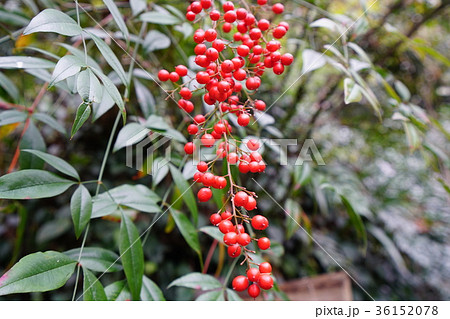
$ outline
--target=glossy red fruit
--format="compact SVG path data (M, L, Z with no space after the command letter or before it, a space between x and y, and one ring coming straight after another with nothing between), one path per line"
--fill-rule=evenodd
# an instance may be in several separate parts
M226 232L223 238L223 242L227 245L233 245L237 243L238 235L236 232L228 232L227 234Z
M239 45L236 50L237 50L238 55L242 57L246 57L249 53L250 52L250 48L246 45Z
M237 235L237 243L242 246L246 246L251 242L251 238L249 234L245 233L239 233L241 234Z
M237 19L240 20L244 20L247 16L248 13L246 9L242 8L240 8L236 10Z
M185 16L188 21L194 21L196 16L196 14L194 12L190 11L188 11Z
M282 26L285 27L286 30L289 30L289 24L287 22L283 21L281 22L280 22L278 26Z
M259 278L258 283L261 289L268 290L272 288L273 286L273 278L268 274L261 274Z
M238 117L237 121L240 126L246 126L248 125L250 121L250 117L249 115L244 113L245 114L240 114Z
M257 206L257 202L253 196L249 196L248 199L247 203L244 206L244 208L248 211L254 210L256 207Z
M222 40L218 39L217 39L212 42L212 47L216 49L219 52L223 51L225 48L225 44Z
M222 29L225 33L229 33L230 32L232 28L232 24L227 22L223 24Z
M259 19L257 26L258 24L258 28L262 31L265 31L269 29L270 25L270 22L269 21L265 19L261 19L260 21Z
M163 69L158 72L158 78L160 81L164 81L164 82L168 80L169 80L170 74L168 71Z
M206 162L202 161L197 164L197 169L201 172L206 172L208 170L208 166Z
M212 21L216 21L219 20L221 15L219 11L217 10L212 10L210 13L210 18Z
M255 151L250 154L250 158L253 162L254 161L258 162L262 160L262 156L257 152Z
M270 243L271 245L269 238L265 237L261 237L263 238L259 238L257 242L258 246L261 250L266 250L270 248Z
M227 234L225 233L231 232L235 230L234 226L232 222L228 220L222 220L219 224L219 229L222 233Z
M255 161L253 161L249 163L249 168L250 172L255 173L259 172L259 163Z
M239 291L243 291L248 288L249 282L247 278L247 277L241 275L236 277L235 277L232 282L232 286L234 290Z
M252 218L251 223L252 227L257 230L263 230L267 228L269 224L267 218L261 215L257 215Z
M284 5L280 3L277 3L272 6L272 10L275 14L279 14L283 13L284 9Z
M209 82L210 81L210 77L208 73L204 71L201 71L196 74L196 78L197 82L201 84L205 84Z
M282 74L283 73L285 68L284 69L284 65L280 62L278 62L273 65L273 72L278 75Z
M207 9L211 7L212 5L212 0L202 0L200 1L203 9Z
M266 49L270 52L274 52L279 49L281 45L279 41L273 40L269 41L266 45Z
M211 147L213 146L215 142L215 138L210 134L204 134L201 138L201 140L202 144L206 147Z
M263 5L267 4L267 1L269 0L257 0L257 4L259 5Z
M208 42L210 42L214 41L217 37L217 31L213 29L209 29L205 31L205 40Z
M292 64L292 63L294 59L294 58L291 53L286 53L282 55L280 60L283 65L288 65Z
M266 103L264 101L260 100L255 100L254 105L255 108L260 111L264 111L266 108Z
M222 189L226 187L227 185L227 181L225 177L219 176L220 177L216 177L214 185L214 187L218 189Z
M193 154L194 150L195 152L195 147L194 143L190 142L186 143L184 147L185 153L189 155L189 154Z
M236 21L237 17L237 16L235 11L229 11L224 14L224 20L229 23L232 23Z
M243 81L246 78L247 74L245 70L239 68L239 69L234 72L233 75L234 78L239 81Z
M195 116L194 117L194 122L197 124L201 124L205 123L206 120L204 116L205 115L199 114Z
M210 200L212 196L212 192L211 189L204 187L206 188L201 188L198 193L197 196L200 202L206 202Z
M193 177L194 181L199 183L202 182L203 176L204 174L201 172L196 172Z
M234 10L235 7L234 6L233 2L229 1L227 1L223 3L222 7L224 12L228 12L229 11Z
M279 39L283 37L287 32L287 31L283 26L280 26L276 27L273 31L273 37L277 39Z
M223 212L220 215L223 221L224 220L230 220L232 216L231 212L227 211Z
M242 224L238 224L235 228L235 229L238 234L246 232L245 231L245 229L243 225Z
M259 296L260 292L260 288L257 284L253 284L249 286L247 291L249 296L253 298L257 298Z
M268 262L264 262L259 265L259 272L262 274L267 273L271 273L272 271L272 267L270 263Z
M199 45L198 43L194 49L194 53L197 55L201 55L205 53L207 48L205 44L201 43Z
M249 77L246 81L246 85L247 89L252 90L257 90L255 89L259 88L261 82L259 78L257 77Z
M250 168L249 170L249 164L245 162L240 162L238 166L239 171L244 174L249 172Z
M218 59L219 55L218 51L216 49L212 48L208 48L205 53L206 56L209 61L216 61Z
M232 164L236 164L238 160L238 155L236 153L232 152L228 154L227 159L228 163Z
M236 206L243 206L247 203L248 199L249 196L244 191L240 191L236 193L234 197L234 202Z
M193 38L194 42L198 43L202 43L204 40L204 32L205 34L204 30L200 29L199 29L194 33Z
M184 87L182 88L181 88L179 93L183 98L184 99L188 100L192 97L192 93L188 88Z
M186 76L188 72L188 70L186 66L182 65L179 65L175 67L175 72L181 77Z
M188 133L191 135L193 135L197 133L198 131L198 126L194 124L190 124L187 129Z
M228 246L227 252L230 257L234 258L238 257L241 253L241 246L237 244L230 246Z
M210 216L210 221L213 225L217 226L222 220L221 216L219 214L215 213Z
M259 278L260 274L259 269L257 268L249 268L246 273L249 280L253 282L257 282Z
M212 186L214 184L215 180L215 175L210 172L208 172L204 174L201 181L204 185L205 186Z
M202 7L201 3L198 1L194 1L196 2L191 3L190 7L191 11L197 14L200 13L203 8Z

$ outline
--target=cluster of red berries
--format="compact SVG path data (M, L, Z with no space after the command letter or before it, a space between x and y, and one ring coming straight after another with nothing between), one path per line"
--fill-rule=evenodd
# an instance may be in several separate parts
M159 81L172 81L176 87L171 93L171 97L178 100L178 106L189 114L196 108L191 101L194 92L202 91L204 103L216 106L209 113L195 115L187 130L200 143L186 142L184 149L186 154L193 154L199 145L208 148L215 146L217 141L216 158L209 162L200 161L197 165L198 170L194 175L194 180L204 186L196 194L200 202L208 202L212 196L212 188L223 189L227 187L229 196L224 205L231 206L229 210L220 209L219 213L211 214L210 221L224 234L223 243L228 246L228 254L232 259L243 255L248 267L247 276L237 276L232 283L234 290L243 291L248 288L248 295L255 298L260 294L260 288L267 290L273 287L272 268L269 262L258 264L254 263L249 253L256 253L248 248L253 240L260 250L270 249L270 241L267 237L253 238L245 231L245 225L249 224L257 231L265 230L269 224L267 218L261 215L249 216L248 212L257 209L257 197L255 193L235 184L231 171L231 165L236 165L241 173L261 173L265 171L266 165L259 151L261 145L257 139L251 139L245 142L245 147L232 134L233 129L228 120L233 119L240 126L244 127L250 124L252 116L266 109L266 102L251 98L261 86L261 77L268 68L278 75L282 74L287 66L293 62L293 56L288 53L281 53L281 40L290 28L287 22L272 23L266 19L271 11L276 14L284 13L284 5L277 2L270 7L267 0L257 0L258 6L244 4L243 8L236 8L232 1L227 1L217 8L212 0L199 0L191 3L187 9L186 18L190 21L209 19L212 27L205 30L199 28L194 32L193 39L196 44L194 49L195 57L194 61L201 69L191 77L186 66L178 65L173 72L161 69L158 74ZM214 165L218 159L225 159L227 168L225 175L213 173ZM265 18L257 19L251 10L262 13ZM176 83L183 77L183 84Z

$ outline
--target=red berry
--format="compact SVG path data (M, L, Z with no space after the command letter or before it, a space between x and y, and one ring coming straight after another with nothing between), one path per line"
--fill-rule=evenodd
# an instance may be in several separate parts
M211 199L212 195L212 191L208 188L201 188L198 193L197 196L200 202L206 202Z
M212 48L208 48L205 54L208 60L210 61L214 61L218 59L219 55L218 51L216 49Z
M267 0L257 0L257 4L260 5L265 5L267 2Z
M173 82L177 82L180 78L179 74L175 72L171 72L169 75L169 79Z
M250 50L248 46L246 45L239 45L237 48L237 52L239 56L245 57L249 54Z
M184 87L182 88L181 88L179 93L183 98L184 99L188 100L192 97L192 93L188 88Z
M194 2L190 5L190 7L191 11L197 14L201 12L202 8L202 6L200 2L196 1Z
M205 175L201 172L196 172L193 177L194 181L197 182L202 182L203 175Z
M249 163L249 166L250 172L255 173L259 172L259 163L255 161L253 161Z
M259 265L259 270L261 274L267 273L271 273L272 271L272 267L270 263L268 262L264 262Z
M245 114L240 114L238 117L237 121L240 126L246 126L248 125L250 121L250 117L249 115L244 113Z
M248 291L248 295L253 298L257 298L259 296L260 292L260 288L257 284L253 284L249 286Z
M257 152L255 151L250 154L250 158L253 162L254 161L258 162L262 160L262 156Z
M267 218L261 215L257 215L253 217L251 221L252 227L257 230L263 230L267 228L269 224Z
M261 288L265 290L268 290L272 288L273 286L273 281L272 277L268 274L261 274L259 278L258 283Z
M284 5L280 3L277 3L272 6L272 10L275 14L279 14L283 13L284 9Z
M252 40L257 40L261 38L262 36L261 30L258 28L254 28L250 30L249 35Z
M211 147L213 146L215 142L215 138L210 134L205 134L201 137L201 141L203 145L207 147Z
M294 59L294 58L291 53L286 53L281 56L281 63L284 65L288 65L292 64L292 63Z
M242 162L240 162L238 166L239 171L244 174L249 172L249 167L248 163Z
M256 109L260 111L264 111L266 107L266 105L264 101L260 100L255 100L254 105Z
M225 47L225 44L222 40L218 39L217 39L212 42L212 47L216 49L219 52L223 51Z
M256 90L260 85L260 79L257 77L249 77L246 81L246 85L247 89L252 90Z
M231 212L227 211L223 212L222 212L220 216L221 216L222 220L230 220L232 216Z
M258 268L252 268L248 269L246 274L247 274L248 279L253 282L257 282L259 278L260 274Z
M238 155L235 153L233 152L228 154L227 159L228 163L232 164L236 164L238 160Z
M206 120L204 116L205 115L199 114L194 117L194 122L197 124L201 124L205 123Z
M212 0L202 0L200 1L203 9L207 9L211 7L212 5Z
M265 250L270 248L270 243L271 245L269 238L265 237L261 237L263 238L259 238L257 242L258 246L261 250Z
M235 277L232 282L232 286L234 290L239 291L243 291L248 288L249 282L247 278L247 277L241 275L236 277Z
M273 65L273 72L278 75L282 74L284 71L284 65L282 63L278 62Z
M165 81L169 80L170 74L167 70L160 70L158 73L158 77L160 81Z
M238 235L236 232L228 232L227 234L226 232L223 238L223 242L227 245L233 245L237 243Z
M190 142L189 142L185 144L184 149L186 154L193 154L194 150L195 152L195 147L194 143Z
M249 234L245 233L239 233L241 234L237 235L237 243L242 246L246 246L251 242L251 238Z
M242 69L240 69L236 70L233 74L233 76L236 80L240 81L242 81L246 78L247 74L246 71Z
M227 2L223 3L223 6L222 7L224 12L228 12L229 11L234 10L235 7L234 6L233 2L229 1L226 1Z
M186 66L182 65L179 65L175 67L175 70L177 74L181 77L186 76L188 72L188 70Z
M250 150L255 151L259 149L260 148L260 144L259 144L258 140L254 139L249 139L251 140L247 141L247 146Z
M236 193L234 197L234 202L236 206L244 206L247 202L249 197L246 192L240 191Z
M229 23L232 23L236 21L237 17L237 16L235 11L229 11L224 14L224 20Z
M262 19L258 21L258 27L261 31L265 31L269 29L270 25L270 22L269 21L265 19Z
M200 29L196 30L193 36L194 42L198 43L202 43L204 41L204 37L205 33L204 30Z
M227 22L223 24L222 29L225 33L226 33L230 32L232 28L232 24Z
M197 164L197 169L201 172L206 172L208 170L208 166L206 162L202 161Z
M229 84L227 81L220 81L217 86L219 91L220 92L224 93L228 92L231 88L230 82Z
M201 43L199 45L198 43L194 49L194 53L197 55L201 55L205 53L207 48L205 44Z
M227 183L227 182L226 178L225 178L221 176L220 176L215 179L214 187L218 189L222 189L226 187Z
M219 214L215 213L210 216L210 221L213 225L217 226L222 220L221 216Z
M240 20L244 20L246 17L248 13L246 9L242 8L240 8L236 10L237 19Z
M193 12L192 11L188 11L185 16L187 17L185 18L189 21L194 21L196 16L197 15Z
M201 84L205 84L209 82L210 81L210 77L208 73L204 71L201 71L196 74L196 78L197 82Z
M205 31L205 40L209 42L210 42L214 41L217 37L217 31L213 29L209 29Z
M233 258L234 258L238 257L241 253L241 246L237 244L231 246L230 247L229 245L227 251L229 256Z
M191 135L193 135L197 133L198 131L198 126L194 124L190 124L187 129L188 133Z
M210 13L210 17L212 21L216 21L219 20L221 15L219 11L217 10L212 10Z
M219 229L222 233L226 234L226 233L234 231L235 228L234 227L231 221L227 220L222 220L219 224Z
M277 39L279 39L283 37L287 32L287 31L283 26L280 26L276 27L273 31L273 37Z
M280 42L279 42L275 40L273 40L269 41L266 45L266 49L270 52L273 52L279 49L281 45Z
M283 21L281 22L280 22L278 26L282 26L285 27L285 28L288 32L289 28L289 24L287 22Z
M214 184L215 178L214 174L210 173L212 172L208 172L203 175L202 180L201 180L205 187L206 186L212 186Z
M256 208L257 202L254 198L255 197L249 196L248 199L247 203L244 206L244 207L247 211L254 210Z

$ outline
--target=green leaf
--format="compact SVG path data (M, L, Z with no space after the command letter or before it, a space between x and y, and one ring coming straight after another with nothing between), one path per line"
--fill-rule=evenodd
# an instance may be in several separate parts
M94 34L89 32L87 32L95 43L100 52L106 61L117 74L125 86L128 86L128 83L126 74L121 63L112 50L103 40Z
M407 140L410 150L410 151L414 151L418 149L421 145L421 140L417 130L413 124L408 122L403 122L404 129L406 134Z
M85 247L82 251L80 262L83 268L98 272L114 272L121 271L122 267L119 260L119 256L114 252L103 248L95 247ZM80 250L80 248L76 248L63 253L76 261L78 261Z
M2 73L0 71L0 85L13 100L15 102L17 102L19 99L19 91L16 85L6 76Z
M0 8L0 22L2 22L8 25L19 27L21 27L29 23L29 19L27 17L23 16L23 12L14 12L11 10L5 10L4 8Z
M52 173L41 170L27 169L0 176L0 199L32 199L53 197L64 192L75 183L73 181L62 178Z
M57 43L58 45L63 47L75 56L79 58L79 59L83 61L86 60L86 57L84 51L76 48L68 44L62 43ZM88 54L87 58L87 65L95 68L100 69L100 67L98 63L91 57Z
M137 100L143 113L144 117L148 117L150 114L155 112L155 100L152 94L148 88L135 78L134 79L134 84Z
M130 0L130 4L132 12L132 15L135 16L146 9L147 5L147 4L146 0Z
M220 242L222 242L223 238L223 232L222 234L218 228L218 227L208 226L206 226L202 227L198 230L210 236Z
M105 75L100 71L95 68L92 68L93 72L100 78L105 88L112 99L117 105L121 111L124 123L125 123L126 119L126 114L125 105L121 95L117 88L111 80Z
M2 126L10 124L23 122L27 119L27 115L26 113L15 110L7 110L0 113L0 126Z
M75 20L74 20L66 14L58 10L52 9L45 9L32 19L28 26L25 28L24 32L25 35L37 32L52 32L68 36L73 36L81 34L82 30Z
M301 187L307 184L311 179L312 173L312 169L311 165L307 162L305 162L301 165L298 165L294 167L294 184L295 182L294 190L298 190Z
M160 288L151 280L145 276L143 276L143 283L140 297L142 301L165 301L164 295L163 294Z
M34 113L32 116L32 118L45 124L49 126L59 132L65 135L66 133L66 131L64 127L60 124L52 117L46 114L42 113Z
M367 247L367 235L365 227L363 222L359 214L356 213L352 205L345 195L339 194L341 200L344 205L345 206L350 219L351 224L352 224L356 231L358 236L363 242L363 250L366 251Z
M92 122L96 121L99 118L109 110L115 105L115 103L109 94L104 87L102 87L103 91L102 97L102 101L99 103L93 103L93 113Z
M354 102L358 102L362 99L361 88L358 84L357 84L350 78L345 78L344 81L344 98L345 104L353 103Z
M105 292L109 301L120 301L129 300L131 299L131 295L127 285L126 280L121 280L123 281L117 281L105 287Z
M113 148L113 152L116 152L124 147L133 145L141 141L145 137L147 136L150 130L146 128L142 125L138 123L129 123L122 128L119 133Z
M142 246L138 231L133 222L124 214L122 214L122 219L120 229L120 241L119 246L122 263L133 300L139 300L141 291L144 269L144 258Z
M231 289L227 288L226 290L227 294L227 300L230 301L243 301L235 291Z
M148 52L152 52L154 51L168 48L171 44L171 41L169 37L163 33L160 32L156 30L151 30L147 35L145 38L143 46L146 50Z
M71 139L75 134L81 127L86 121L89 117L91 113L91 107L89 103L84 102L82 103L81 103L77 110L75 120L72 127L71 132Z
M284 206L289 216L286 216L286 239L290 239L293 235L300 227L301 223L302 209L299 203L295 201L292 199L288 198L286 201Z
M44 59L32 57L18 56L8 56L4 57L0 57L0 69L34 69L53 68L55 65L55 63Z
M223 290L216 290L214 291L210 291L203 294L202 294L196 298L196 301L225 301L224 292Z
M194 272L181 277L173 281L168 287L169 288L175 286L191 288L195 289L208 290L222 288L222 285L217 279L210 275Z
M107 301L107 297L104 289L101 283L92 272L84 268L83 269L84 278L83 283L83 297L84 301Z
M301 73L304 74L315 70L319 68L320 68L326 64L326 58L324 54L309 49L305 49L302 54L302 58L303 62L302 69Z
M129 38L129 32L121 14L118 9L118 8L115 3L111 0L103 0L103 1L107 7L113 17L114 20L126 39L127 41Z
M196 201L191 187L186 180L180 171L174 166L170 165L169 167L171 174L176 186L181 192L183 201L185 202L189 209L191 213L194 220L194 225L197 225L198 221L198 210Z
M54 69L51 80L49 84L50 87L56 83L68 78L76 74L80 71L82 67L86 67L83 61L77 57L73 55L65 55L58 61Z
M181 22L178 18L172 15L167 12L162 12L152 11L150 12L146 12L140 15L140 20L146 22L154 24L165 25L172 25L177 24Z
M22 152L25 152L30 153L40 158L53 167L59 171L78 180L80 180L80 178L77 172L73 166L72 166L64 160L60 158L53 155L36 150L28 149L23 149Z
M90 69L82 70L78 75L77 80L77 90L81 97L84 101L93 102L97 102L97 103L101 102L103 93L103 88L98 79Z
M43 252L39 252L25 256L0 278L0 296L15 293L38 292L43 292L53 290L62 287L71 276L75 268L76 262L70 258L61 253L52 251Z
M201 254L201 250L197 232L195 228L187 217L181 212L174 209L170 209L170 212L175 221L176 224L183 237L192 249L199 255Z
M160 197L144 185L129 185L125 184L110 190L97 196L93 202L93 211L92 218L100 217L120 212L119 209L119 205L149 213L159 212L162 210L157 203L161 201Z
M90 220L92 212L92 198L89 192L84 185L80 184L76 191L74 193L72 197L70 202L70 206L72 218L74 225L76 237L79 238L82 232L86 227Z
M33 122L30 122L28 128L20 142L20 149L32 149L41 151L45 151L46 147L45 142L41 134ZM27 153L21 153L19 159L20 169L42 169L44 165L43 161L35 155Z

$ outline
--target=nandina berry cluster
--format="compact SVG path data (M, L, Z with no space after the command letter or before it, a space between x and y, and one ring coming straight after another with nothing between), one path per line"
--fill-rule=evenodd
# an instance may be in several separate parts
M159 70L158 77L160 81L172 81L176 87L171 93L171 97L178 100L178 106L188 113L192 113L195 107L192 101L193 93L201 92L204 103L215 107L209 113L196 115L186 131L201 143L187 142L184 148L186 154L193 154L199 145L208 148L217 145L216 156L211 162L198 162L194 180L203 186L198 192L197 196L200 202L208 202L212 196L211 188L222 189L228 187L228 196L223 207L218 212L211 215L209 220L224 234L223 243L228 246L228 255L233 258L245 256L241 264L247 263L247 276L237 276L231 284L236 291L243 291L247 289L249 296L256 298L260 293L260 289L267 290L273 288L272 268L269 262L254 263L249 253L256 253L248 247L253 241L260 250L270 249L270 241L267 237L253 238L246 231L246 226L256 231L264 231L269 225L267 218L257 213L252 218L248 213L257 209L256 193L236 184L231 173L231 165L236 165L241 173L261 173L265 171L266 165L258 151L261 146L259 140L253 139L247 140L244 147L232 134L231 118L241 127L249 125L253 117L266 109L266 102L252 98L261 85L261 77L269 68L277 75L283 74L286 66L293 62L293 56L288 53L281 53L282 46L280 41L289 29L289 24L283 21L275 24L266 19L270 16L283 13L285 7L280 2L270 6L267 0L258 0L256 5L249 5L242 1L243 7L237 8L233 2L227 1L217 7L212 0L193 1L187 8L186 18L190 21L200 21L210 23L210 28L196 30L193 34L195 62L201 69L191 76L186 66L178 64L173 71ZM220 159L225 159L227 169L224 175L214 173L214 165ZM262 16L258 19L256 12ZM177 83L182 79L183 84Z

